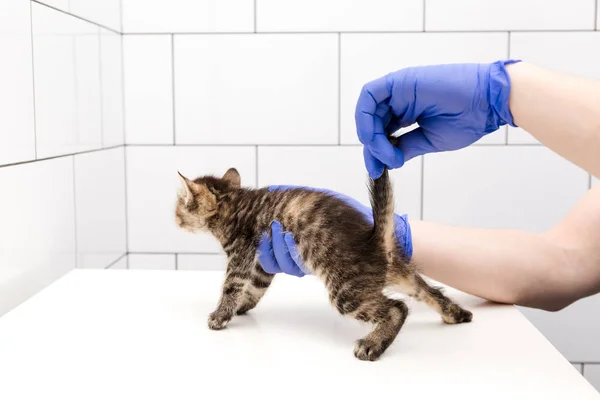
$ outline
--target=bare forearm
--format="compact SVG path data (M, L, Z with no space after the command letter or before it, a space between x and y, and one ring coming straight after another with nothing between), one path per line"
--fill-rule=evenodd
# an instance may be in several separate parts
M581 298L600 292L600 184L585 196L554 229L542 234L512 230L500 230L457 227L419 221L410 221L413 240L413 258L427 276L466 292L494 301L552 310L560 309Z
M567 159L595 175L600 177L600 82L566 75L533 66L523 62L507 66L511 81L511 89L509 105L516 124L530 133L546 146Z

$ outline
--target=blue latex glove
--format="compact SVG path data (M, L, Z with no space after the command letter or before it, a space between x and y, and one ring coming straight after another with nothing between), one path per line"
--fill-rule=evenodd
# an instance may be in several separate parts
M411 158L428 153L460 149L469 145L506 124L515 126L508 104L511 82L504 66L518 61L508 60L487 64L452 64L406 68L389 74L364 85L357 103L355 114L358 137L364 146L363 153L367 170L373 179L382 175L384 165L391 169L398 168ZM386 136L417 122L419 127L399 137L397 146L392 146Z
M290 232L284 232L280 222L274 221L271 226L271 240L267 234L263 235L258 248L258 259L264 271L270 274L282 273L301 277L311 272L305 268L300 255L297 250L296 243L293 236ZM406 214L401 216L395 215L395 228L396 236L408 258L412 258L412 240L410 227L408 223ZM340 193L328 190L303 187L305 189L323 192L337 197L345 202L363 214L372 225L373 222L372 209L368 207L348 196ZM301 187L297 186L270 186L268 190L286 190Z

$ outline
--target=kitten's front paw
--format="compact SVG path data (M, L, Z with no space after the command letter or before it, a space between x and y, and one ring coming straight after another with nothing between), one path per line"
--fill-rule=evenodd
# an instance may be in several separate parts
M366 361L374 361L378 359L384 351L384 347L382 343L376 342L370 339L359 339L355 345L354 354L358 359Z
M220 330L226 327L226 326L230 319L230 317L229 317L223 313L216 311L212 313L211 313L208 319L208 325L210 329L215 330Z

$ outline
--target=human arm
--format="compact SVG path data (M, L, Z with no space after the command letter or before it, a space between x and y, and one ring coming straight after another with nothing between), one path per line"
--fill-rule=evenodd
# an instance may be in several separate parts
M516 64L508 65L506 69L511 79L511 88L509 100L509 107L516 124L530 133L544 145L570 161L596 176L600 176L600 81L581 78L548 70L524 62Z

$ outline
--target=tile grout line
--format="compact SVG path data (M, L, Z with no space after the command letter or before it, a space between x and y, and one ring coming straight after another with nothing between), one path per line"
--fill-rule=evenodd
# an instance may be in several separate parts
M98 73L99 77L100 103L100 113L101 117L100 121L101 141L100 145L104 149L104 111L105 113L103 101L104 97L103 85L102 62L102 35L100 29L98 29L98 54L99 58L98 63L99 69Z
M72 171L73 185L73 199L74 221L74 233L75 255L75 269L79 268L79 252L78 254L79 249L78 242L77 215L77 211L76 188L76 168L75 157L73 154L72 159Z
M266 147L287 147L291 148L300 147L359 147L363 144L356 144L344 143L340 144L336 143L311 143L303 144L297 143L283 144L269 143L256 145L254 144L238 144L224 143L220 144L206 143L207 144L177 143L176 145L169 143L130 143L124 145L127 147L172 147L176 146L181 147L232 147L251 148L255 146ZM470 147L480 148L491 147L506 147L506 143L474 143ZM509 147L543 147L542 143L511 143Z
M174 268L177 272L178 268L178 255L176 252L174 255L175 262L174 263Z
M428 0L423 0L423 22L422 20L423 25L422 32L426 32L426 1Z
M259 162L258 164L259 156L259 147L257 144L255 147L255 173L256 179L255 177L256 187L257 189L260 188L259 183Z
M224 253L212 252L143 252L139 252L135 251L137 252L128 252L127 255L225 255Z
M588 177L588 189L591 189L592 187L592 177L591 172Z
M398 30L378 31L374 30L356 31L332 30L330 31L259 31L255 32L251 31L229 31L225 32L221 31L217 32L202 31L192 32L181 31L173 32L156 32L152 31L140 32L126 32L121 34L126 35L163 35L167 34L182 35L247 35L255 33L259 35L298 35L335 34L413 34L417 33L422 34L488 34L507 33L509 30L429 30L425 31L421 30ZM512 30L509 32L518 33L566 33L589 32L595 32L595 29L568 29L564 30Z
M424 178L425 160L425 156L421 156L421 177L420 198L420 220L423 220L424 216Z
M127 256L127 253L124 253L121 255L115 260L110 263L105 267L102 269L109 269L125 257Z
M253 2L254 6L253 19L253 23L254 33L257 33L257 0L254 0Z
M511 55L511 46L512 36L510 30L507 35L507 59L510 59ZM509 145L509 128L510 127L506 126L504 135L505 137L504 143L505 145Z
M174 36L172 33L171 38L171 67L172 71L171 72L172 76L171 82L172 88L172 118L173 140L173 145L176 145L176 120L175 116L176 114L175 95L175 61L174 40Z
M71 13L52 6L41 2L42 1L36 0L29 0L32 2L43 6L61 13L83 21L108 30L114 33L118 34L122 34L122 33L118 31L98 23L92 21L82 17L72 14Z
M126 254L129 254L129 215L128 208L129 210L128 203L128 187L129 187L128 183L127 154L126 148L127 147L123 146L124 172L124 195L125 199L124 203L125 219L125 250ZM127 263L127 268L129 268L129 257L126 261Z
M124 147L124 145L117 145L105 148L101 148L72 153L63 154L55 156L53 156L31 160L17 162L0 165L0 169L10 167L21 165L34 163L46 161L61 158L78 155L82 154L86 154L100 151L114 149L120 147Z
M36 111L36 101L35 78L35 66L34 45L33 22L33 10L32 3L30 0L29 4L30 8L30 25L31 45L32 67L32 78L33 104L33 111L34 145L34 159L37 160L37 134Z
M338 89L338 96L337 103L338 111L337 109L338 117L338 145L341 145L341 33L338 33Z

